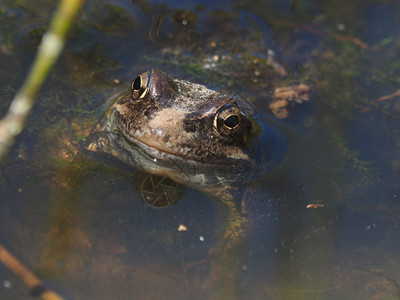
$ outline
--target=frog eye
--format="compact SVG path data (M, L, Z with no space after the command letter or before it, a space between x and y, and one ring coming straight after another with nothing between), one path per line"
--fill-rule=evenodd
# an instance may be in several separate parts
M135 91L139 91L141 86L141 82L142 80L140 74L139 77L138 75L132 83L132 90Z
M134 100L139 99L141 99L145 97L148 91L149 85L149 77L148 72L146 72L136 77L132 82L131 87L132 93L132 97Z
M240 130L241 125L242 121L242 115L235 102L231 102L226 104L220 108L217 112L215 116L214 123L214 130L219 134L225 136L230 136Z
M238 125L239 127L240 122L240 118L239 116L235 114L231 114L225 118L223 122L226 128L227 127L229 129L235 129Z

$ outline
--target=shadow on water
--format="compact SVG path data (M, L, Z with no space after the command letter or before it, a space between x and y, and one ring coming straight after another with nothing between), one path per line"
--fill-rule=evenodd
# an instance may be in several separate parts
M88 1L69 37L65 51L42 92L27 128L0 172L0 241L54 289L71 299L208 299L228 296L240 299L398 299L400 295L399 179L400 155L399 93L400 55L399 22L400 5L395 1L269 1L201 2ZM270 114L278 108L289 140L289 150L283 163L277 170L237 189L234 201L243 208L247 221L246 234L226 252L220 251L226 227L235 226L223 194L204 193L163 178L152 177L104 158L100 160L84 153L80 146L96 123L108 98L127 89L135 76L151 68L159 68L176 77L204 84L220 91L245 98L262 113ZM54 7L53 1L40 1L40 6L27 1L5 1L0 1L0 85L2 91L0 112L4 113L11 98L22 82ZM22 283L0 265L0 299L26 299L28 294ZM276 99L274 92L278 88L304 83L312 88L311 99L296 103L289 97Z

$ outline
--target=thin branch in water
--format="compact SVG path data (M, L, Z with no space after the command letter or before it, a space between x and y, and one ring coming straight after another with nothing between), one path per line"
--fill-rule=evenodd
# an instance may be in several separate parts
M394 97L400 96L400 90L397 90L397 91L391 94L387 95L381 97L376 100L377 103L391 99L396 98Z
M14 98L6 115L0 122L0 161L1 163L9 152L19 134L23 131L26 122L35 102L35 98L49 71L59 56L62 50L66 34L70 27L76 13L83 4L84 0L62 0L54 16L51 24L51 28L43 37L34 63L23 85Z
M30 290L32 296L39 297L44 300L63 300L63 298L53 291L46 288L43 284L39 278L38 278L29 270L16 258L5 248L0 244L0 262L2 263L11 271L17 276L27 285Z

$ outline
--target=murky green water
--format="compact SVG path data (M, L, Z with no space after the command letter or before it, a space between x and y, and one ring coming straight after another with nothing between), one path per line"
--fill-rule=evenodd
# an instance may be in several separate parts
M400 2L392 0L332 1L174 1L88 1L69 37L64 53L44 86L27 127L0 172L0 242L55 290L68 299L209 299L222 295L244 299L397 299L400 295L400 173L400 95ZM159 68L177 77L205 84L216 89L247 98L263 113L270 114L271 90L279 86L304 83L312 88L311 99L300 104L288 103L288 116L282 119L290 144L286 160L278 170L242 188L250 228L245 240L229 252L235 258L227 260L214 252L227 222L228 207L212 197L187 187L180 202L164 208L154 208L142 201L144 179L128 168L84 154L80 145L95 123L105 99L129 86L135 76L151 68ZM0 112L4 114L10 101L21 83L34 57L40 39L56 6L57 1L12 1L0 0ZM0 299L27 299L29 291L10 271L0 265ZM271 76L270 49L274 52L274 61L283 69ZM224 273L215 273L215 266L223 266ZM180 224L187 226L187 231L177 231Z

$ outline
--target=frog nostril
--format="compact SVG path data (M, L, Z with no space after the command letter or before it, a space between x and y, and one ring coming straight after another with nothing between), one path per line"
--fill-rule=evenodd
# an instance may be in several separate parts
M240 119L238 115L229 115L228 117L224 119L224 125L230 129L234 129L235 128L239 125L240 121Z

